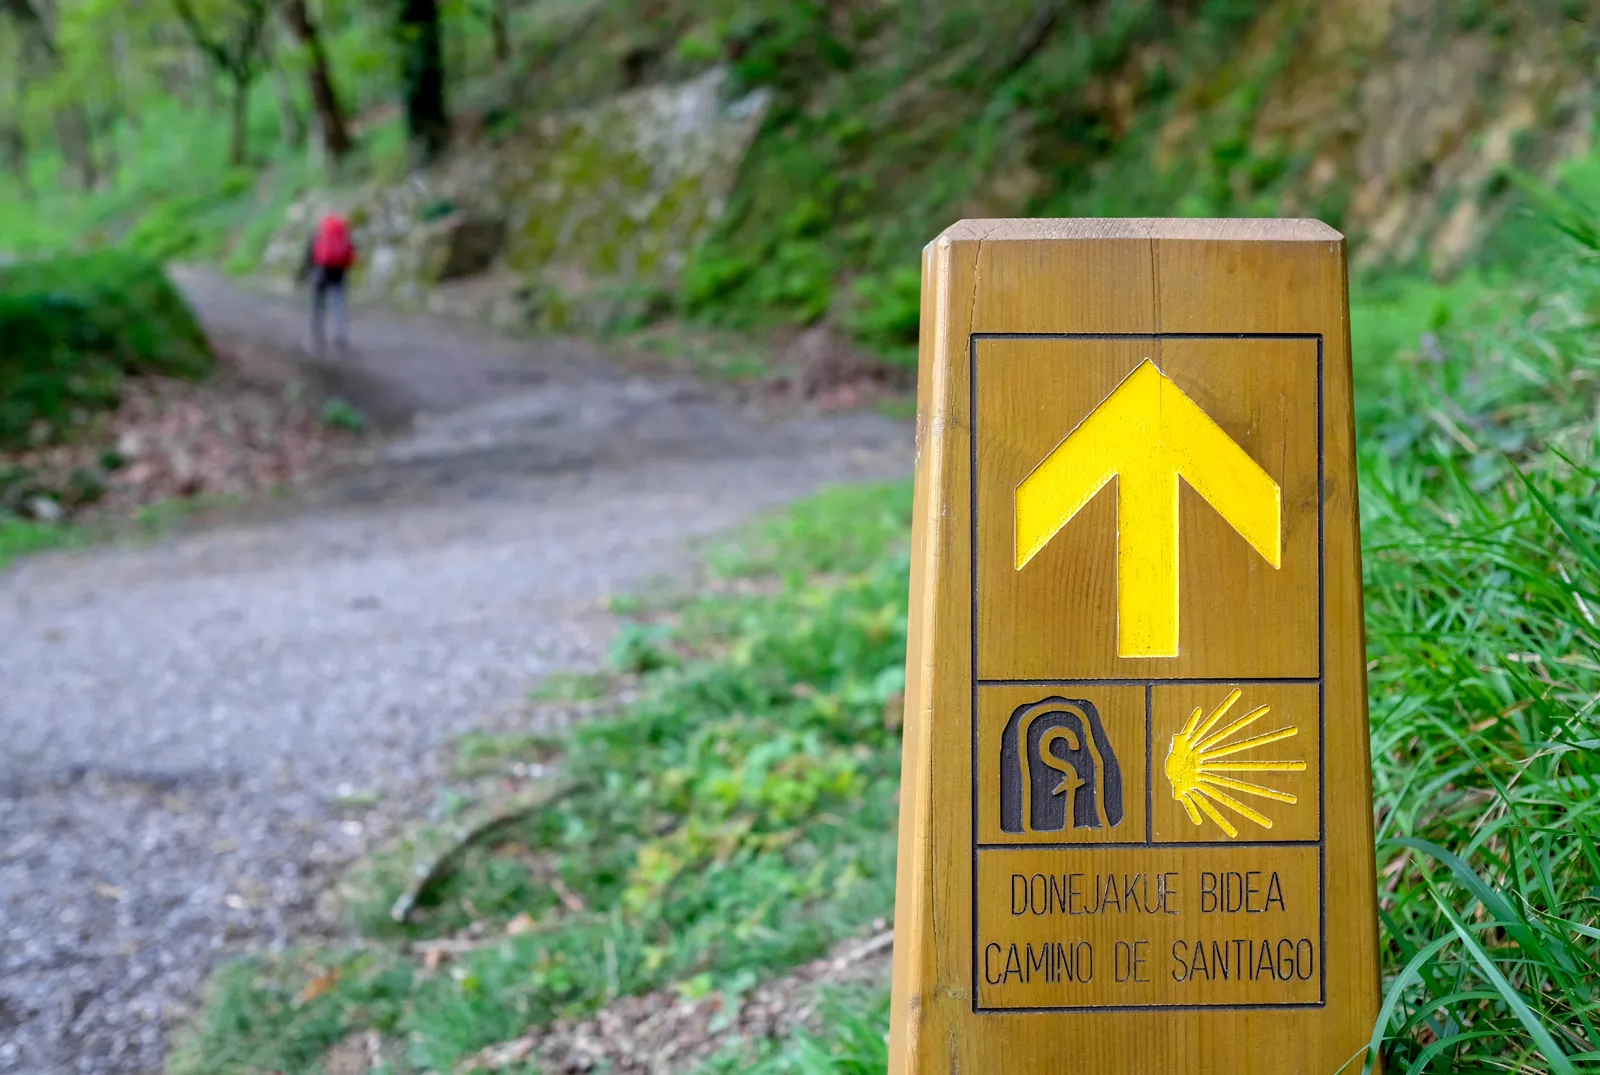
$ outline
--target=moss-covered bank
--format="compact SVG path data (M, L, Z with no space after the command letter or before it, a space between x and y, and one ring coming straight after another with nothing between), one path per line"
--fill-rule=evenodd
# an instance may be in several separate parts
M119 384L125 376L146 373L198 378L211 368L212 356L196 318L157 264L130 254L107 252L0 267L0 406L0 449L14 449L59 439L119 402Z

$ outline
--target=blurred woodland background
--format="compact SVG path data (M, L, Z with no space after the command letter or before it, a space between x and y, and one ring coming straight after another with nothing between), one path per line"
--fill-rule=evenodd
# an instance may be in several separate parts
M871 405L904 419L919 316L919 248L961 216L1316 215L1350 236L1386 1006L1373 1036L1395 1073L1600 1072L1600 622L1600 151L1600 3L1554 0L0 0L0 559L82 538L93 511L273 486L355 448L365 418L342 399L263 404L236 422L199 396L237 356L227 334L201 331L208 301L168 284L163 264L228 272L251 294L287 293L315 216L330 207L350 215L362 252L356 307L456 319L525 339L573 335L756 395L780 385L802 406ZM176 1037L176 1071L883 1072L904 656L909 485L841 487L727 537L688 593L611 601L622 622L604 667L546 679L533 701L570 734L485 729L452 746L438 811L355 866L342 888L344 932L227 962ZM149 451L193 426L224 447Z

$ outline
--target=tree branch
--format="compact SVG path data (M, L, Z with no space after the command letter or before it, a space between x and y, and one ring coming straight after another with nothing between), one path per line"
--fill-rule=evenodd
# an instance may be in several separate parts
M194 44L222 71L231 71L232 64L230 54L222 43L211 38L205 31L202 23L188 0L172 0L175 10Z
M1034 58L1045 44L1056 27L1063 12L1063 0L1042 0L1037 6L1015 49L1002 68L1002 78L1010 76Z
M265 32L268 25L269 7L267 0L246 0L249 14L243 32L243 38L237 58L240 78L248 78L264 55Z
M193 43L204 53L216 68L237 82L248 82L258 68L270 10L268 0L237 0L243 11L242 21L237 24L233 41L209 34L190 0L172 0L173 6ZM6 4L19 0L0 0Z
M40 12L27 0L0 0L0 13L10 17L17 25L23 37L24 45L38 50L52 66L59 63L59 51Z

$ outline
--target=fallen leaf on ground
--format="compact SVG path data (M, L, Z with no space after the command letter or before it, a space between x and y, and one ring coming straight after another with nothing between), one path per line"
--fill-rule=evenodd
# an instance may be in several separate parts
M580 913L586 908L582 899L565 886L558 876L551 879L551 886L565 907L571 912Z
M220 372L200 383L152 376L130 377L120 386L121 405L75 434L70 441L0 454L0 471L25 472L28 480L10 492L0 486L0 499L31 496L38 489L53 507L80 518L121 514L143 505L189 497L244 495L302 482L353 455L360 439L326 424L315 399L292 381L272 383L238 373L234 356L219 347ZM19 506L0 502L0 508Z
M340 976L339 968L334 968L313 978L301 991L299 998L302 1003L316 999L326 994L338 983Z
M839 944L829 956L792 970L781 977L759 985L732 1007L724 994L714 992L691 1000L673 989L619 998L585 1019L563 1019L528 1031L518 1038L486 1047L459 1064L455 1074L517 1070L532 1061L545 1075L589 1075L600 1070L616 1075L656 1075L660 1072L694 1070L719 1051L741 1041L751 1045L779 1038L814 1020L821 986L854 982L882 986L888 984L893 932L880 927L880 933Z

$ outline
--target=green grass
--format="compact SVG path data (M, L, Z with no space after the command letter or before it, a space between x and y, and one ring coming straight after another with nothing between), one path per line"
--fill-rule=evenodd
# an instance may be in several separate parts
M1562 259L1508 292L1472 295L1428 320L1429 337L1363 367L1363 520L1382 911L1389 978L1386 995L1392 1071L1600 1071L1600 1022L1595 984L1600 945L1600 722L1593 709L1600 682L1596 595L1600 588L1596 402L1600 358L1590 326L1600 305L1600 280L1592 261Z
M396 928L381 913L409 876L407 847L377 865L365 879L367 947L238 963L214 982L212 1002L181 1053L178 1071L312 1070L320 1051L347 1031L373 1026L406 1046L399 1070L442 1069L475 1049L549 1019L586 1014L619 994L662 988L731 992L811 958L891 909L898 754L895 708L903 682L907 489L838 490L792 509L710 557L723 583L662 622L659 609L619 643L616 663L637 693L611 717L582 724L553 763L579 790L467 853L425 901L420 921ZM1592 1072L1600 1069L1595 967L1600 964L1600 688L1600 347L1587 327L1600 309L1600 272L1592 261L1563 258L1515 290L1474 283L1378 287L1358 301L1360 446L1385 997L1384 1019L1374 1032L1393 1072ZM718 1059L706 1071L843 1072L882 1070L885 998L869 990L823 1028ZM430 976L400 944L481 925L489 938L520 913L539 928L472 952ZM473 738L463 745L472 772L552 758L548 741ZM594 699L618 688L591 678L555 686L549 697ZM304 1000L303 985L329 965L342 971L327 993Z
M142 506L125 518L101 518L90 522L80 521L45 522L24 518L0 511L0 570L32 554L106 543L122 543L134 545L156 541L193 522L199 516L236 507L242 499L234 494L219 494L167 500Z
M815 1020L826 1030L817 1033L803 1028L780 1040L732 1047L702 1067L699 1075L883 1075L889 1062L886 1035L889 1018L889 997L886 991L859 987L847 989L833 988L823 990Z
M58 523L46 523L0 514L0 569L4 569L16 560L29 555L74 544L80 537L82 533L74 527Z
M618 995L675 985L693 992L740 988L772 970L808 960L892 911L895 805L899 760L896 702L903 686L909 497L903 488L836 490L746 537L742 550L719 557L724 584L679 610L669 641L674 659L649 663L639 696L614 717L582 724L564 748L559 765L576 791L468 854L423 902L419 922L396 927L385 912L411 876L416 844L399 848L362 879L356 914L369 936L389 942L373 949L238 964L213 982L212 1002L178 1057L176 1071L311 1070L320 1051L350 1029L371 1026L407 1038L410 1065L441 1070L464 1054L548 1019L591 1011ZM476 921L493 933L518 914L528 914L541 928L464 957L446 973L424 976L396 943L451 934ZM475 737L463 743L463 765L473 769L548 756L548 742ZM301 1001L304 983L329 964L340 967L339 982L320 997ZM760 596L738 596L739 580L755 572L773 580ZM583 907L575 912L558 894L551 877Z
M1365 557L1385 1004L1372 1041L1383 1048L1391 1073L1600 1072L1600 754L1600 624L1600 477L1596 419L1600 355L1589 327L1600 304L1600 277L1591 263L1564 260L1518 285L1476 275L1445 285L1395 278L1362 288L1355 308ZM851 1072L862 1054L883 1070L875 1040L845 1020L819 1042L804 1036L768 1047L772 1071ZM879 1011L873 1029L887 1029L887 1011Z

